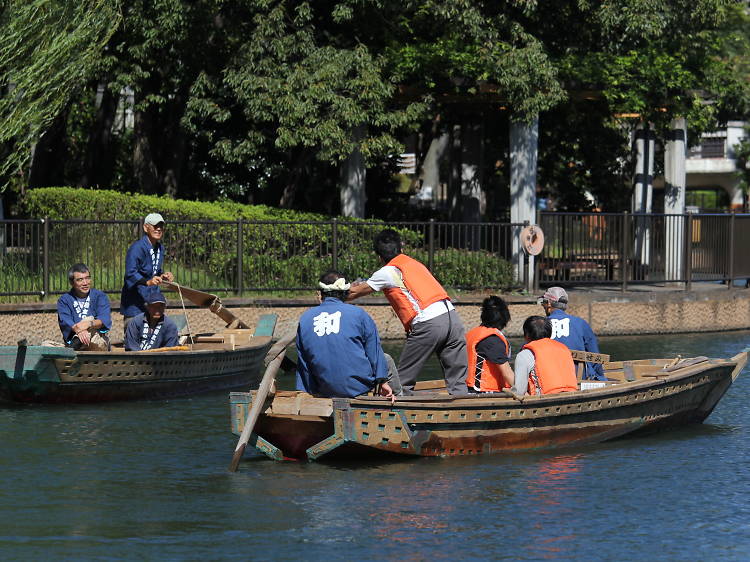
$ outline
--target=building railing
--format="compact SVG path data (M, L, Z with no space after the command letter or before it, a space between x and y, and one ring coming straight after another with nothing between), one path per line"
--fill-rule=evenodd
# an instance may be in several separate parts
M505 289L517 287L512 266L513 243L524 225L507 223L450 223L433 221L385 223L334 219L330 221L169 221L164 236L165 270L173 272L177 282L200 290L237 295L262 292L313 290L321 273L328 269L338 269L352 278L366 278L381 265L373 251L372 240L379 231L387 227L399 230L408 253L426 264L448 289ZM73 263L84 262L91 269L95 287L113 295L119 294L123 282L127 247L143 234L139 221L37 220L0 220L0 297L22 296L53 297L69 290L66 271Z
M546 245L542 253L536 259L538 284L620 284L624 290L628 284L676 282L684 283L689 289L691 282L702 281L726 282L731 287L736 279L750 278L750 254L746 249L750 240L750 214L684 214L680 215L613 213L555 213L541 212L540 224L545 234Z

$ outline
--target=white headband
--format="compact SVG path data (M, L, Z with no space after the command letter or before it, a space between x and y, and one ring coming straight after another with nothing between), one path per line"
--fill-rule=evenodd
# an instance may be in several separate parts
M347 283L344 277L339 277L333 284L327 285L321 282L319 284L320 289L324 291L346 291L350 289L351 285L350 283Z

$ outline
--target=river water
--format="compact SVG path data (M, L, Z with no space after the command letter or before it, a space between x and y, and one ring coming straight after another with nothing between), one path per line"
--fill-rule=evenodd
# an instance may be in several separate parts
M0 467L3 481L0 494L0 560L239 560L256 559L397 560L474 559L513 560L746 560L750 558L750 465L746 457L750 443L750 373L745 371L704 424L650 436L555 452L444 459L411 459L373 463L277 463L249 452L236 474L226 472L237 439L230 433L227 393L175 400L85 406L0 408ZM617 359L674 355L730 357L750 344L750 331L720 334L601 338L602 351Z

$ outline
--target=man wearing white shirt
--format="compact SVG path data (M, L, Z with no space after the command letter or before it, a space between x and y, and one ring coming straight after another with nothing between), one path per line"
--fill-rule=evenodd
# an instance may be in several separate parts
M465 346L465 332L464 327L446 292L425 266L418 261L402 253L400 235L392 229L385 229L375 237L374 250L384 265L366 281L351 286L347 301L382 290L404 326L407 339L399 361L398 371L404 395L412 394L418 374L432 352L437 354L442 367L448 392L452 394L466 394L467 356Z

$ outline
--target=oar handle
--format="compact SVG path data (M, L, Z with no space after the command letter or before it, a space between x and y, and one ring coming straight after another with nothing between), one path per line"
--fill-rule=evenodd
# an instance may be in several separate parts
M294 340L296 333L296 324L293 331L291 331L274 345L266 356L266 360L271 359L268 363L261 382L245 422L242 432L235 449L232 460L229 466L230 472L236 472L256 423L258 419L276 375L284 359L287 346Z

